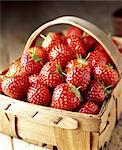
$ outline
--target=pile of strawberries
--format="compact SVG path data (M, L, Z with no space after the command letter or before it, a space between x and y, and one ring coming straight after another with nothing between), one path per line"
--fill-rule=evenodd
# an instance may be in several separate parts
M77 111L81 113L84 113L97 115L103 102L108 98L112 90L115 86L119 79L118 72L111 66L112 62L110 58L107 54L102 46L93 38L87 34L77 27L72 26L63 33L50 32L46 36L40 35L43 40L42 44L40 41L40 46L36 45L24 51L20 59L19 59L10 65L8 70L4 71L0 76L0 93L3 93L8 96L13 98L22 100L26 100L30 103L40 105L47 106L58 109L73 111Z

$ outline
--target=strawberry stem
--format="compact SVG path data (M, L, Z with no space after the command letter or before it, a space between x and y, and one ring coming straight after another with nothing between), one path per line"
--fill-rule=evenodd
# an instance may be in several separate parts
M78 89L78 90L82 87L80 86L76 88Z
M40 34L40 37L44 39L47 37L42 34Z
M70 84L69 85L70 87L72 92L76 94L75 95L79 98L80 101L82 101L81 98L82 99L81 95L79 91L74 85Z
M89 52L85 59L86 60L89 58L90 54Z
M65 72L62 71L62 68L59 61L56 65L57 69L57 70L60 74L65 76L66 75Z

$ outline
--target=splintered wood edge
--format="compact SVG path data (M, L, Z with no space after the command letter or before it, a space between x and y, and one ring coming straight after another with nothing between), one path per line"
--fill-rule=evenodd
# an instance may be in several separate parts
M87 21L77 17L68 16L64 16L49 22L45 24L40 27L35 31L32 33L27 42L24 49L26 49L30 48L33 42L41 32L50 27L55 25L62 24L67 24L75 26L81 29L90 35L98 41L104 48L108 54L111 58L115 65L118 71L120 76L122 76L122 61L120 53L119 53L117 48L114 43L113 45L112 39L111 39L101 30L93 24Z

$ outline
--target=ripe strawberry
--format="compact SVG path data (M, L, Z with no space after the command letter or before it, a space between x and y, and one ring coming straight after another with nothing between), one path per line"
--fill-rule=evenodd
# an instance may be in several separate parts
M30 76L29 75L29 80L30 84L35 83L40 83L40 81L39 74L34 74Z
M91 52L87 60L88 60L90 64L92 67L97 63L107 64L110 63L110 58L105 51L103 47L99 44L99 45L96 46L95 50Z
M58 43L60 44L54 46L50 52L49 55L49 61L54 61L59 62L62 67L65 67L69 60L70 61L71 60L70 51L70 49L66 46L68 45L62 44Z
M82 41L85 47L85 50L88 51L92 48L94 48L97 44L98 43L94 38L89 35L85 33L85 36L82 37Z
M100 83L104 83L105 86L113 86L111 87L116 86L114 85L118 82L119 78L117 71L111 67L107 65L103 64L96 64L93 69L93 74L95 79L99 81Z
M97 115L99 113L100 109L99 108L94 102L89 101L87 102L83 105L80 107L79 112L82 113L90 114Z
M82 59L74 59L76 60L72 60L67 64L66 69L66 74L65 78L67 83L72 84L77 87L79 87L80 91L82 91L86 89L90 81L91 73L91 69L87 61L86 61Z
M6 94L8 96L9 96L16 99L22 99L26 94L27 90L29 86L29 81L27 76L21 75L12 75L14 76L6 77L5 78L2 82L2 89L5 95Z
M43 67L40 72L39 76L40 80L41 83L46 85L50 87L55 87L61 83L63 82L63 77L61 73L62 70L61 69L60 65L56 62L47 62Z
M84 91L82 96L84 96L82 97L88 100L90 100L96 103L100 103L104 101L106 96L107 96L105 92L104 88L98 81L92 80L91 79L90 83L85 91Z
M73 35L78 37L82 37L83 33L83 32L80 28L73 26L70 27L70 28L65 31L65 36L68 37Z
M4 75L9 71L9 67L8 69L3 70L5 71L0 72L0 75Z
M45 85L37 83L33 83L33 85L32 83L28 90L27 95L27 101L34 104L48 106L50 102L51 98L51 95L49 90L48 87L45 86Z
M31 48L27 51L29 52L24 53L21 58L21 67L23 72L28 75L39 73L42 67L47 60L47 57L46 52L42 47L38 47L36 46Z
M6 76L9 76L17 74L21 74L21 68L20 61L20 57L19 59L12 63L9 67L9 69L7 73L6 72Z
M59 109L68 110L73 110L79 106L81 101L81 97L80 93L76 87L72 85L68 85L67 83L63 83L59 85L54 89L54 90L53 94L52 99L51 107Z
M53 47L59 43L63 43L62 38L58 33L53 32L49 32L46 37L42 36L44 39L44 41L42 43L42 47L47 50L46 51L49 55L50 50L51 52L52 47Z
M83 43L79 37L72 35L74 36L71 36L67 38L66 37L66 42L67 42L69 49L70 47L71 54L73 58L78 58L76 57L81 55L83 57L87 56L86 55L86 51Z

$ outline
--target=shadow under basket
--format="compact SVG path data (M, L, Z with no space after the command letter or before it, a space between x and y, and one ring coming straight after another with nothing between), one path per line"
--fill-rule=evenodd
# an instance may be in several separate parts
M109 141L111 136L112 130L114 129L116 122L119 118L122 111L122 60L120 55L116 47L104 32L103 32L97 27L89 22L77 17L66 16L54 20L47 23L43 25L36 30L32 34L29 38L25 46L25 50L34 45L35 41L39 36L40 34L44 34L50 31L55 31L59 32L72 25L80 28L89 34L97 40L104 48L108 54L111 58L119 74L120 79L116 86L113 90L110 99L103 105L99 114L97 115L93 115L83 114L76 112L65 111L37 105L35 105L25 102L13 99L4 95L0 95L0 132L9 135L9 136L19 138L30 143L43 146L42 145L46 144L50 146L56 146L60 150L94 150L99 149L104 147L105 143Z

